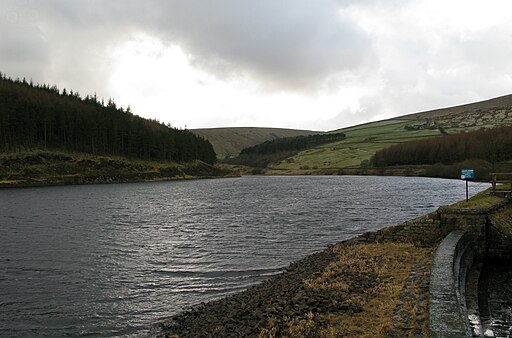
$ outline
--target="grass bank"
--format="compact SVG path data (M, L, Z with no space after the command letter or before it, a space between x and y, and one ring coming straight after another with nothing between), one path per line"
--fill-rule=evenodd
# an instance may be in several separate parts
M500 197L490 195L490 189L481 192L475 195L467 201L463 200L449 206L449 208L454 209L475 209L488 208L500 203L504 199Z
M122 157L96 156L90 154L40 150L31 152L4 154L0 155L0 187L39 186L77 184L112 183L167 180L203 178L226 177L233 174L228 169L210 165L200 161L185 163L157 162L127 159Z

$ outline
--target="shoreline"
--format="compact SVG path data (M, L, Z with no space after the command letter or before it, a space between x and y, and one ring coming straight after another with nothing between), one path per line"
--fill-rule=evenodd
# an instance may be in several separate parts
M0 188L16 188L73 185L94 184L127 183L216 178L221 178L237 176L235 172L217 165L210 164L197 160L185 163L171 162L156 162L118 157L100 156L82 153L71 153L52 151L36 151L30 152L0 155Z
M170 318L152 328L150 336L162 337L215 336L234 337L243 336L264 337L287 336L325 337L344 336L403 336L406 332L421 336L428 335L428 308L429 276L434 252L441 240L438 236L427 237L422 234L407 236L408 228L426 225L435 217L435 212L407 222L360 235L333 245L291 264L281 273L244 291L207 303L201 303Z
M55 187L62 186L85 185L119 184L140 183L165 182L176 181L202 180L203 179L214 179L235 178L242 177L239 175L225 175L223 176L219 176L175 177L162 177L151 179L129 180L98 180L90 181L70 182L66 180L47 182L16 183L4 183L4 181L0 181L0 190L22 188L32 188Z
M219 336L228 337L248 336L253 337L297 336L302 337L333 337L348 336L371 337L427 337L431 335L430 300L432 293L430 284L432 269L439 245L453 229L455 223L465 224L467 218L475 221L474 215L484 215L509 205L509 201L486 195L485 190L468 202L461 201L408 221L366 233L328 247L289 265L284 272L246 290L209 303L204 303L171 317L153 328L150 334L156 337ZM439 270L436 274L434 279L439 278Z

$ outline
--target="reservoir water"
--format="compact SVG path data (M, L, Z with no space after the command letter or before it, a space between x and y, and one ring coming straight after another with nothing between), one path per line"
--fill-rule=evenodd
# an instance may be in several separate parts
M422 178L327 176L279 177L247 177L230 179L12 189L0 190L0 336L108 336L145 335L152 325L195 304L215 299L242 290L279 272L290 263L327 246L365 232L408 220L464 198L465 188L463 181ZM486 188L490 185L472 183L471 194Z

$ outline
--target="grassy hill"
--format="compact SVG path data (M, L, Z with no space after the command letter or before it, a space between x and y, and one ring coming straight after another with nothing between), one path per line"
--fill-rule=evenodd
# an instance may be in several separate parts
M372 156L376 151L401 142L437 136L447 134L506 125L512 125L512 94L502 97L475 103L411 114L386 120L368 123L338 130L335 132L343 132L347 136L345 140L316 147L305 150L291 157L269 166L269 173L299 173L312 170L331 170L365 168Z
M238 128L221 128L193 129L189 131L208 140L213 146L218 158L222 159L238 155L242 149L279 138L318 134L319 132L304 130L300 130L273 128L240 127Z

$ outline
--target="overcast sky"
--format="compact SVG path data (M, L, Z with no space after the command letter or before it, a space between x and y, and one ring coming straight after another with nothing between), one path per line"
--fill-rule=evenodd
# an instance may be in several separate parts
M0 5L0 71L13 78L22 77L80 92L83 96L94 93L106 99L112 97L118 105L130 106L135 114L188 128L251 126L328 130L434 108L466 103L512 93L512 1L506 0L254 0L146 0L142 1L124 0L1 0Z

